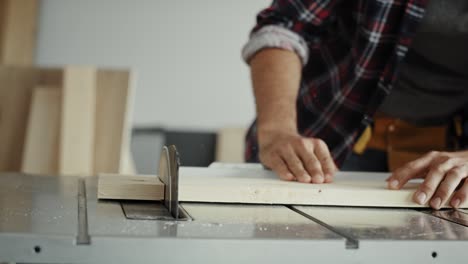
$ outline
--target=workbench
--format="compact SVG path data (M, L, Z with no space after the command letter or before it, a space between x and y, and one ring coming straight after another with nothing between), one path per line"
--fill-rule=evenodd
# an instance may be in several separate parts
M200 203L181 203L182 207L191 215L192 221L131 220L126 218L119 201L101 201L97 199L97 177L76 177L36 176L13 173L2 173L0 177L0 262L37 263L221 263L282 263L311 262L364 263L427 263L431 262L448 263L463 263L468 259L468 212L463 210L447 210L435 212L428 209L365 208L312 206Z

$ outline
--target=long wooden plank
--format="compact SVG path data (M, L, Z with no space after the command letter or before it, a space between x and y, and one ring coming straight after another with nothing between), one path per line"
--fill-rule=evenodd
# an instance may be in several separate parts
M58 87L39 87L34 90L33 95L25 141L25 147L23 152L22 167L21 171L26 173L43 174L56 174L58 170L59 126L60 121L61 89Z
M101 199L112 199L135 200L162 200L164 196L164 185L156 176L144 175L126 175L104 174L100 174L98 184L98 197Z
M91 67L66 67L64 70L62 110L61 121L59 157L59 173L62 175L93 175L95 114L96 106L96 70Z
M129 173L131 170L128 165L131 159L129 149L131 106L133 91L133 78L131 72L124 70L98 70L97 75L96 100L95 140L94 149L94 155L95 159L94 168L94 173Z
M381 173L339 172L332 184L307 184L281 181L273 172L261 169L227 168L206 168L182 167L180 170L179 201L204 202L239 203L281 204L310 205L349 206L384 207L428 207L428 205L421 206L412 201L412 196L420 182L409 183L404 189L396 191L387 189L385 179L389 174ZM101 178L99 185L99 198L114 199L134 199L134 195L145 197L149 200L160 200L162 196L154 196L147 190L152 190L151 185L155 177L146 177L126 176L126 180L116 180L112 177ZM101 189L102 185L115 187L115 198L111 195L101 196ZM130 189L125 185L134 178L139 180L132 182L131 192L120 191ZM468 207L468 202L464 202L461 207ZM106 193L110 193L109 188Z

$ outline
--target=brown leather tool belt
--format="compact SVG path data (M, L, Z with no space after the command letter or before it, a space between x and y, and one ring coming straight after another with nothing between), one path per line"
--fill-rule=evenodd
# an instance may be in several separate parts
M386 151L388 156L388 166L391 171L402 166L408 162L418 158L430 151L447 151L448 125L436 126L417 126L401 120L401 119L390 117L380 112L374 116L374 123L372 127L372 131L365 148L369 148Z

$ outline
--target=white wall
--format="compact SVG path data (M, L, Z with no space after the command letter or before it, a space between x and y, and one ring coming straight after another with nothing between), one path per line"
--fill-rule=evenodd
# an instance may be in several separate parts
M247 66L240 59L240 51L255 20L256 13L269 4L270 0L96 0L42 0L40 15L37 54L36 62L40 65L50 66L68 64L77 64L124 67L129 67L137 71L138 77L135 99L133 121L135 126L160 125L172 128L182 128L200 130L209 130L232 125L247 125L254 117L254 107Z

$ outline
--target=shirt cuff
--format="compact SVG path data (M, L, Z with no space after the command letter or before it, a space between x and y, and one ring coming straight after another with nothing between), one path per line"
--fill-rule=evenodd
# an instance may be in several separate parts
M290 30L280 26L272 25L268 25L255 32L251 34L250 39L247 43L242 50L242 57L247 63L256 53L265 48L278 48L293 51L297 53L300 58L303 65L307 64L309 56L309 49L304 39L298 34Z

